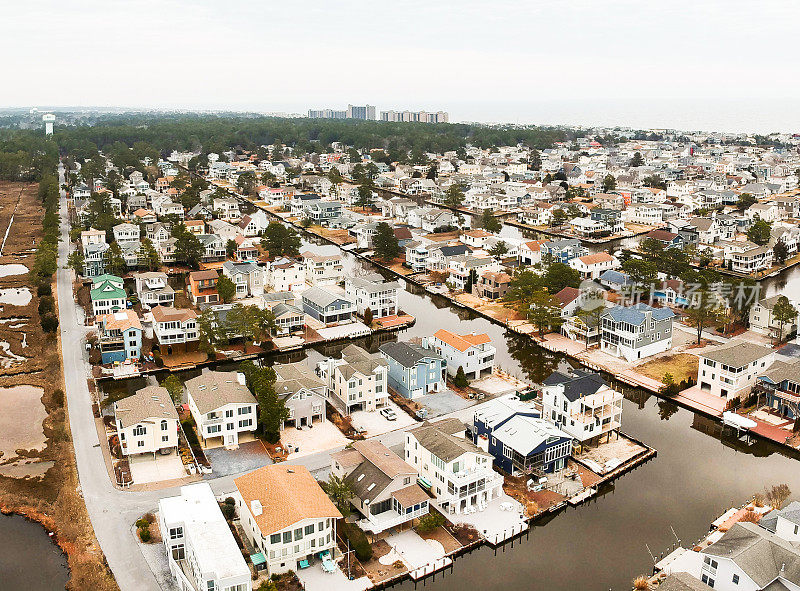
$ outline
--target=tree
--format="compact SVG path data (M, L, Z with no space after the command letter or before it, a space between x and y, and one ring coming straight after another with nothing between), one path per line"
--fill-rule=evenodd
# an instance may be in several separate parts
M771 224L762 219L758 218L754 223L747 231L747 236L750 241L758 245L764 245L768 243L770 239L771 229Z
M736 207L741 211L745 211L754 204L757 203L757 199L753 195L749 193L742 193L737 201Z
M236 185L240 192L246 195L253 196L257 195L256 188L256 182L257 180L254 172L243 172L237 179Z
M463 185L457 183L453 183L445 190L443 201L444 205L455 208L461 207L465 198Z
M322 483L322 487L330 499L345 519L350 514L350 500L355 494L350 484L347 480L343 479L332 473L331 473L327 481Z
M607 174L604 178L602 182L602 189L605 194L616 189L617 182L615 177L611 174Z
M554 262L548 266L542 278L543 284L551 294L557 293L566 287L572 287L577 288L580 284L581 279L580 274L577 270L564 263L558 262Z
M224 303L228 303L232 301L236 291L236 287L233 281L225 275L221 275L217 281L217 290L220 298Z
M420 517L417 529L419 532L424 533L431 532L444 524L445 520L444 516L437 511L432 511Z
M205 309L198 317L197 322L199 341L199 349L207 353L210 358L216 351L217 346L228 342L227 334L223 327L220 326L216 313L210 309Z
M484 210L480 219L480 226L488 232L497 233L502 229L502 223L498 218L494 216L493 211L489 209Z
M141 242L141 246L139 256L139 262L142 267L148 271L158 271L161 267L161 258L155 247L150 239L145 237Z
M371 182L367 183L362 183L357 190L357 198L354 205L364 208L371 207L373 202L373 186Z
M453 385L457 388L462 389L466 388L469 384L469 382L464 371L463 366L459 366L456 373L455 377L453 379Z
M372 308L367 307L364 312L363 318L363 322L366 326L370 327L373 321L373 313L371 309Z
M488 252L491 256L499 260L500 260L507 254L509 250L507 245L505 241L499 240Z
M791 495L791 490L787 484L777 484L779 485L774 485L766 491L765 497L767 502L775 509L781 509L783 505Z
M639 167L644 165L645 163L644 159L639 151L636 151L633 156L629 162L629 167Z
M645 187L657 188L659 189L666 190L667 188L666 182L663 181L659 176L655 175L647 175L642 181Z
M176 406L182 403L183 384L176 374L171 374L162 381L160 385L167 390L173 402Z
M543 276L529 269L525 269L514 274L509 284L504 300L508 302L514 303L514 308L523 313L527 307L527 298L533 293L538 290L543 289L545 285Z
M84 272L84 264L85 262L84 257L80 249L77 249L69 254L68 259L68 267L72 268L75 271L76 275L82 275Z
M711 290L708 285L701 282L698 289L691 294L691 301L685 311L687 322L696 328L697 344L701 344L702 333L703 329L719 319L721 311L716 293Z
M233 258L238 248L238 245L234 239L228 239L226 243L226 256L229 258Z
M568 220L568 216L565 210L559 207L553 211L551 216L550 223L550 227L557 227L562 225Z
M552 295L543 289L533 293L528 302L527 318L532 321L537 328L541 338L544 334L545 330L559 328L561 323L561 310L559 301Z
M637 291L642 295L649 295L658 277L658 266L653 262L640 259L630 258L621 265L622 270L629 275L635 286Z
M288 227L277 221L269 222L261 242L262 248L269 252L269 257L273 259L283 256L295 257L300 254L301 240L299 233L292 228Z
M777 341L781 343L785 325L795 320L798 314L797 310L786 296L780 296L773 306L772 313L774 321L778 323L778 334Z
M181 261L191 268L197 269L202 258L205 252L203 245L195 235L187 230L184 224L180 223L173 226L171 234L176 239L175 246L175 256L176 260Z
M122 253L121 248L117 242L113 242L109 247L108 252L106 266L107 271L113 275L122 276L127 272L127 265Z
M399 242L391 226L385 222L379 222L376 227L375 234L372 241L375 254L376 257L384 261L388 261L392 260L398 256L400 252Z
M781 237L775 244L773 248L773 255L774 259L778 264L783 265L786 261L789 254L788 249L785 243Z

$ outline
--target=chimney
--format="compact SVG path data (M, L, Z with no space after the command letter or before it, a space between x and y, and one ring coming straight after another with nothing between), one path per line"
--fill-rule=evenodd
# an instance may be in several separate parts
M236 373L238 383L243 386L246 386L246 379L244 373L240 372Z

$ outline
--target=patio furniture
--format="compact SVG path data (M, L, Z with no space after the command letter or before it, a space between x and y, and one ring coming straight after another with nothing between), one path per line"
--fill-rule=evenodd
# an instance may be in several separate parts
M305 560L300 560L298 564L299 564L300 569L304 569L309 567L310 566L308 560L307 560L303 559Z
M322 567L324 572L329 573L333 573L337 570L336 563L331 560L327 559L325 559L322 563Z

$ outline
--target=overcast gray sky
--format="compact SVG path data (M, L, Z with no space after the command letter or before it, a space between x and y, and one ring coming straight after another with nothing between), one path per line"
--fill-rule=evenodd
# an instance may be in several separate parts
M773 99L788 113L799 111L800 85L797 42L800 2L768 0L674 0L458 1L272 1L228 2L197 0L1 0L0 49L4 56L0 106L71 105L185 108L220 108L304 112L310 107L344 107L348 102L376 104L378 108L449 109L454 120L511 121L574 118L576 123L605 117L647 119L647 103L681 114L685 104L703 104L710 115L726 109L733 125L738 108L764 111ZM655 106L651 126L660 124Z

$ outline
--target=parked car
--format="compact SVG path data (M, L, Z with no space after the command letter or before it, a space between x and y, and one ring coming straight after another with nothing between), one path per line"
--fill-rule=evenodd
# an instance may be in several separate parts
M380 409L380 414L385 418L390 421L393 421L397 419L397 416L395 412L392 408L387 408Z

